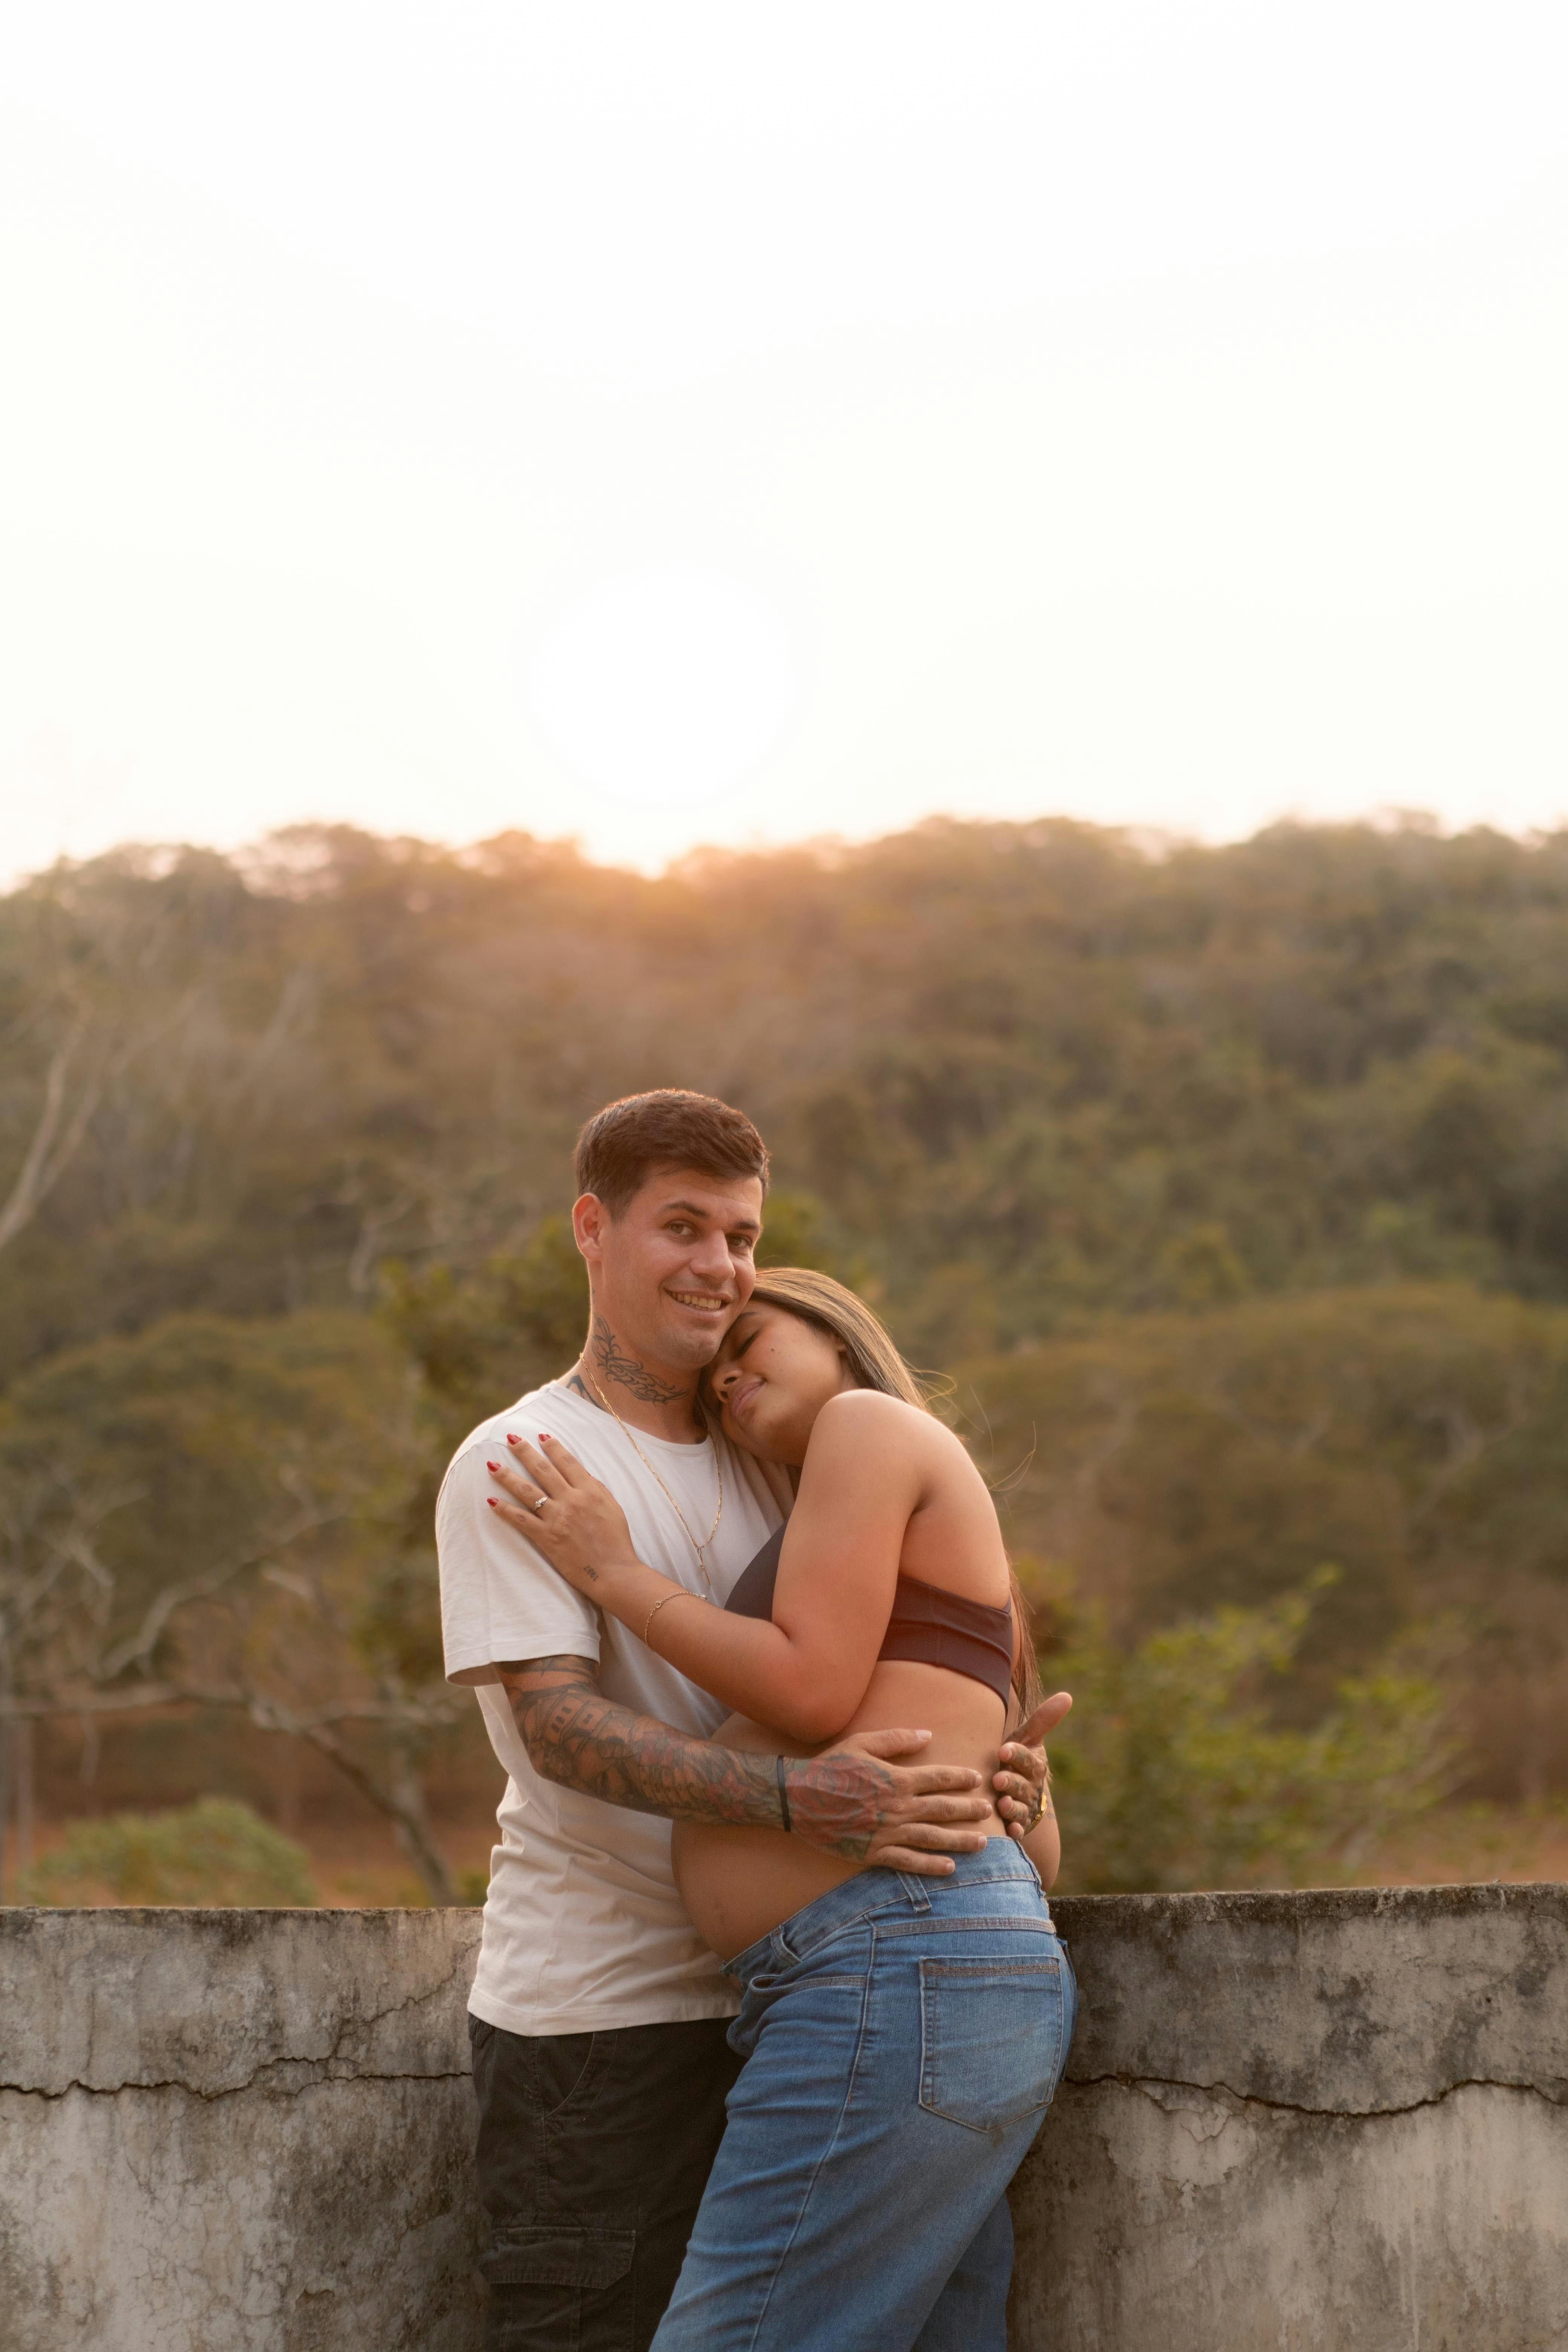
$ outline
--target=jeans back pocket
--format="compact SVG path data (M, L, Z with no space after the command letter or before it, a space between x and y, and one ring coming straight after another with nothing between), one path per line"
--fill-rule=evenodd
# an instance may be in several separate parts
M921 2106L937 2115L979 2132L1001 2130L1045 2109L1051 2101L1065 2057L1065 2000L1061 1961L1055 1957L1031 1959L921 1960Z

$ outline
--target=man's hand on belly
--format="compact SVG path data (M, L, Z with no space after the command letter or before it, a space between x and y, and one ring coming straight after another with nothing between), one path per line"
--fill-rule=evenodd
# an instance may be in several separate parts
M597 1688L595 1664L584 1657L559 1656L497 1664L534 1769L543 1777L616 1804L670 1818L722 1825L779 1829L783 1823L776 1758L721 1748L605 1699ZM791 1827L805 1842L840 1858L924 1874L948 1874L952 1865L944 1856L982 1847L985 1834L974 1827L991 1810L977 1771L961 1767L898 1764L892 1759L919 1752L929 1734L885 1730L854 1736L815 1758L787 1759L785 1772Z
M880 1730L854 1735L813 1758L787 1764L786 1774L792 1828L808 1843L842 1859L921 1874L950 1875L952 1853L982 1850L988 1839L977 1826L992 1810L979 1772L969 1768L895 1763L892 1759L918 1754L931 1734L914 1730Z

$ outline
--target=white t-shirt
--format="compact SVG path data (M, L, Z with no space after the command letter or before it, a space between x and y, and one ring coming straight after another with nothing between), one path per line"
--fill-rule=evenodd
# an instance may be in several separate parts
M603 1617L488 1505L487 1459L504 1460L507 1432L534 1442L542 1430L558 1437L623 1504L637 1558L698 1593L705 1591L691 1540L626 1433L607 1412L552 1382L479 1425L455 1454L436 1507L447 1677L475 1686L492 1746L507 1774L470 2010L484 2021L524 2036L574 2032L734 2014L739 2000L689 1921L670 1872L670 1822L545 1780L532 1769L495 1664L566 1654L597 1660L603 1696L697 1737L708 1737L729 1710L668 1665L616 1620ZM637 1442L676 1497L692 1532L704 1537L714 1522L721 1457L724 1507L716 1537L706 1551L713 1597L720 1604L782 1517L759 1465L719 1438L687 1445L637 1432Z

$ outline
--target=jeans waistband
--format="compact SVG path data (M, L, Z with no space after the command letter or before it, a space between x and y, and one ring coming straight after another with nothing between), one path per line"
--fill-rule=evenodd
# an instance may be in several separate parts
M801 1908L756 1942L723 1963L724 1973L742 1985L780 1961L800 1958L859 1919L889 1913L928 1914L947 1908L953 1896L973 1886L999 1882L1026 1883L1037 1892L1046 1925L1050 1926L1049 1909L1035 1866L1015 1840L992 1837L984 1851L955 1855L952 1874L941 1877L923 1877L880 1868L865 1869Z

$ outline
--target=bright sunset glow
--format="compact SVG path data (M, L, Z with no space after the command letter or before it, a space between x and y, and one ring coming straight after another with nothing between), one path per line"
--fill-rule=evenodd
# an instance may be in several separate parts
M1568 604L1568 16L1547 4L1051 6L634 7L626 0L511 9L286 0L265 14L63 0L12 26L0 107L0 279L11 358L0 376L0 767L7 873L131 836L234 843L316 815L461 841L511 826L579 835L596 855L655 864L696 842L885 831L931 811L1070 814L1229 838L1285 812L1344 816L1394 804L1527 829L1568 812L1568 709L1558 681Z
M610 799L648 811L673 811L711 804L748 775L777 747L795 709L797 688L792 646L781 616L764 599L738 581L690 565L650 563L596 584L580 594L536 641L529 670L532 712L545 739L570 771Z

